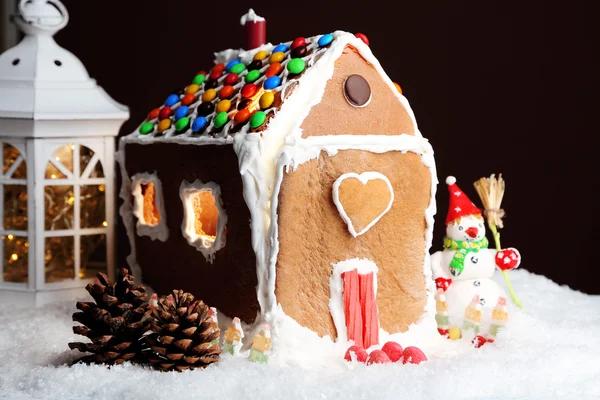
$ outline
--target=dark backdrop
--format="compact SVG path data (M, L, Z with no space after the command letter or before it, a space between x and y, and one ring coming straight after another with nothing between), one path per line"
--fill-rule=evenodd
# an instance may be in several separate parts
M568 2L493 0L363 2L333 1L303 2L261 1L254 4L237 0L221 2L151 0L137 1L109 0L97 1L63 0L72 17L68 26L56 36L59 43L76 54L110 95L131 108L131 120L125 124L120 134L132 132L150 109L162 103L171 90L187 85L198 70L210 68L214 51L242 46L239 18L250 6L267 19L267 39L273 43L338 30L367 33L373 52L391 78L401 84L417 118L421 130L434 146L440 180L434 250L440 250L448 199L444 178L451 173L468 195L479 203L471 182L482 176L502 172L508 184L503 206L507 212L502 244L519 248L524 258L522 267L587 293L600 293L600 267L595 253L598 212L597 144L598 84L597 42L593 42L595 19L590 2L574 0ZM122 226L119 230L119 259L123 262L129 247Z

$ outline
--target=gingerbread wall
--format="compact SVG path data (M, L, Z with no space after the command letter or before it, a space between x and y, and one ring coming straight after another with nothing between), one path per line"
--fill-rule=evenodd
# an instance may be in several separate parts
M276 296L285 313L303 325L322 335L337 336L329 308L331 265L352 258L366 258L375 262L379 268L377 298L381 328L389 332L404 331L422 316L426 302L425 279L423 273L425 249L425 210L429 205L431 194L431 177L429 169L423 164L418 154L393 151L381 154L355 150L344 150L331 157L322 151L319 157L300 165L295 171L285 174L281 184L278 213L279 235L279 251L276 268ZM322 102L314 107L302 125L304 137L340 134L367 134L388 135L414 132L414 125L408 113L397 99L392 90L369 64L350 48L337 61L334 75L327 85ZM355 238L349 232L332 199L333 182L343 174L351 172L360 174L367 171L380 172L390 180L395 196L391 209L366 233ZM357 108L348 104L343 93L343 81L351 74L359 74L367 80L372 91L372 100L365 108Z
M256 272L256 259L251 246L250 214L243 197L242 181L238 169L238 160L231 145L216 145L200 146L156 143L147 145L131 144L126 145L126 168L130 177L139 172L156 172L162 184L169 238L166 242L154 241L147 237L136 236L135 241L138 262L142 270L144 282L162 294L168 293L173 289L182 289L190 292L230 317L238 316L246 322L253 322L259 309L256 294L257 279ZM182 234L183 207L179 192L182 180L193 182L197 179L206 182L213 181L220 185L224 207L228 215L226 246L217 252L213 264L209 263L202 254L189 244Z

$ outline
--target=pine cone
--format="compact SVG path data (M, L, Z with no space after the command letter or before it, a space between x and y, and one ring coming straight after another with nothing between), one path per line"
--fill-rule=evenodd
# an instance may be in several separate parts
M120 268L118 279L115 284L111 284L105 274L97 273L99 283L86 285L86 289L96 302L77 302L76 307L82 312L74 312L72 319L83 324L72 328L74 333L88 337L93 343L72 342L68 344L71 349L92 353L75 361L80 362L115 365L126 361L137 362L143 361L143 351L147 346L142 338L145 333L150 329L151 318L149 305L146 301L147 294L142 286L134 286L134 279L126 268Z
M151 323L154 334L148 336L147 339L151 346L151 353L148 357L149 362L157 369L165 371L177 370L181 372L188 369L203 368L214 362L218 361L220 352L219 345L220 329L211 319L208 306L200 300L195 300L193 295L179 290L174 290L172 294L159 300L157 307L151 310L155 320Z

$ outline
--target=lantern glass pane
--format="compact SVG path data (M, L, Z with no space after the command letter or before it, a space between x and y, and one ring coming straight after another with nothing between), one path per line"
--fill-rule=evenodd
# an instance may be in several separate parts
M107 252L106 235L84 235L80 237L81 242L80 246L81 250L81 263L79 275L79 278L83 279L94 278L98 272L105 273L107 272Z
M45 229L52 231L57 230L74 229L74 207L75 201L73 189L73 186L45 186L44 191L45 215Z
M70 171L73 172L73 150L75 149L75 145L71 144L67 144L59 148L54 152L52 156L52 160L57 163L61 163L64 166Z
M83 173L87 167L91 160L94 154L95 154L94 151L89 148L85 146L80 146L80 169L81 173Z
M50 162L48 162L46 167L45 176L46 179L65 179L68 177L60 171L57 167Z
M105 185L82 185L80 189L80 228L95 228L108 226L107 225L105 210Z
M27 209L27 187L24 185L4 185L3 202L4 217L3 228L7 230L15 230L26 231L28 226Z
M44 255L45 267L45 283L51 283L74 279L74 263L74 237L48 237L45 241L45 251Z
M28 282L28 254L29 244L26 237L13 236L12 234L2 235L3 257L3 279L5 282L24 283Z
M8 178L17 179L27 179L27 173L26 164L24 159L18 150L13 146L7 143L2 143L3 158L2 173L4 175ZM10 174L6 175L11 169L13 169ZM16 169L12 167L17 163Z

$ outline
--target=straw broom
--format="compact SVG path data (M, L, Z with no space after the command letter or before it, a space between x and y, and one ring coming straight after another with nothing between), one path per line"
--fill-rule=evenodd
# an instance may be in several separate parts
M493 173L489 178L484 177L474 182L474 186L484 206L484 211L490 231L493 233L494 240L497 251L503 250L500 244L500 234L499 229L503 228L502 218L504 217L504 210L500 208L505 190L505 183L500 173L497 179ZM523 308L523 305L516 296L509 277L507 270L501 270L503 276L508 287L511 299L519 308Z

